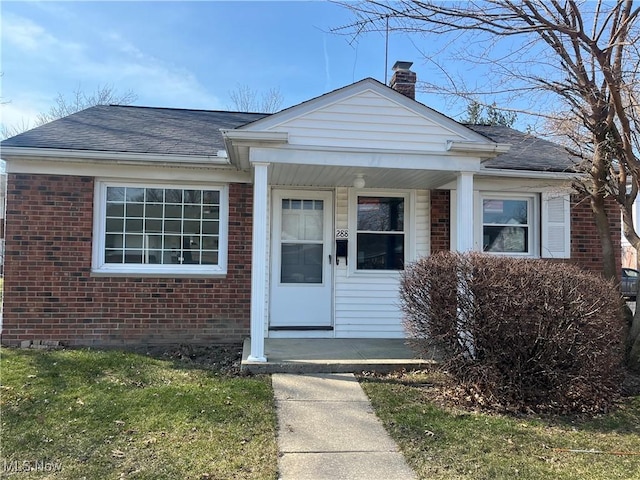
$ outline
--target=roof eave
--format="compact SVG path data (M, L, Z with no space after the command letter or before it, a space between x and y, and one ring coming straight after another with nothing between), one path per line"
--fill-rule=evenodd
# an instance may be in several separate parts
M209 165L225 166L231 164L225 150L218 151L216 155L186 155L106 151L43 148L29 147L4 147L0 150L0 158L9 161L13 158L26 159L30 158L41 159L55 159L79 162L90 160L99 160L136 163L163 163Z
M448 151L465 154L471 154L475 156L480 156L486 159L493 158L510 150L511 146L510 144L498 143L484 143L464 141L447 140L446 145L447 152Z
M237 170L246 170L250 168L249 155L248 156L249 147L269 147L283 145L288 143L289 137L287 132L255 131L251 131L232 129L220 129L223 137L226 149L229 154L230 163L236 166Z
M224 138L231 140L234 144L252 146L258 145L262 146L267 145L273 145L284 144L288 142L288 132L258 131L251 131L232 129L220 129L221 132Z
M498 168L494 168L482 166L476 175L483 176L508 177L515 178L541 178L563 180L573 180L582 176L579 172L532 170L522 170Z

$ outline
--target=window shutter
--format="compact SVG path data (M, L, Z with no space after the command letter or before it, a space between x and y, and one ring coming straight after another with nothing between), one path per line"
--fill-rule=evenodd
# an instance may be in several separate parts
M541 256L544 258L570 258L570 195L557 192L542 192L541 224L542 234Z

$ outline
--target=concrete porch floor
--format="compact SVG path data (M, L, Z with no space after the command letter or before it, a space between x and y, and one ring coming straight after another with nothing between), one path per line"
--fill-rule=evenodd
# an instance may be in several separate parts
M437 355L435 351L427 358L418 358L404 339L297 339L293 338L281 339L266 338L265 343L265 354L268 362L250 362L246 360L251 353L251 343L249 338L244 341L241 369L253 373L352 373L364 371L388 372L403 369L412 370L423 369L437 364Z

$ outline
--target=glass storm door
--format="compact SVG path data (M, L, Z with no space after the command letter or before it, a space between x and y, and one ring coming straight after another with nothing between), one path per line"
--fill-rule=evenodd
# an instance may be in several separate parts
M270 328L281 329L326 329L332 326L332 279L331 250L332 216L333 212L331 192L282 191L274 191L273 200L272 258L271 277Z

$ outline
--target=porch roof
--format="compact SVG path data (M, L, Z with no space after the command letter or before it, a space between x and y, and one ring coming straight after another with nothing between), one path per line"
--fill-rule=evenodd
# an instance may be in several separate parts
M361 174L368 188L434 189L456 179L456 171L435 171L431 170L347 167L304 165L270 164L269 169L269 183L273 185L303 187L348 187L353 186L354 179Z

